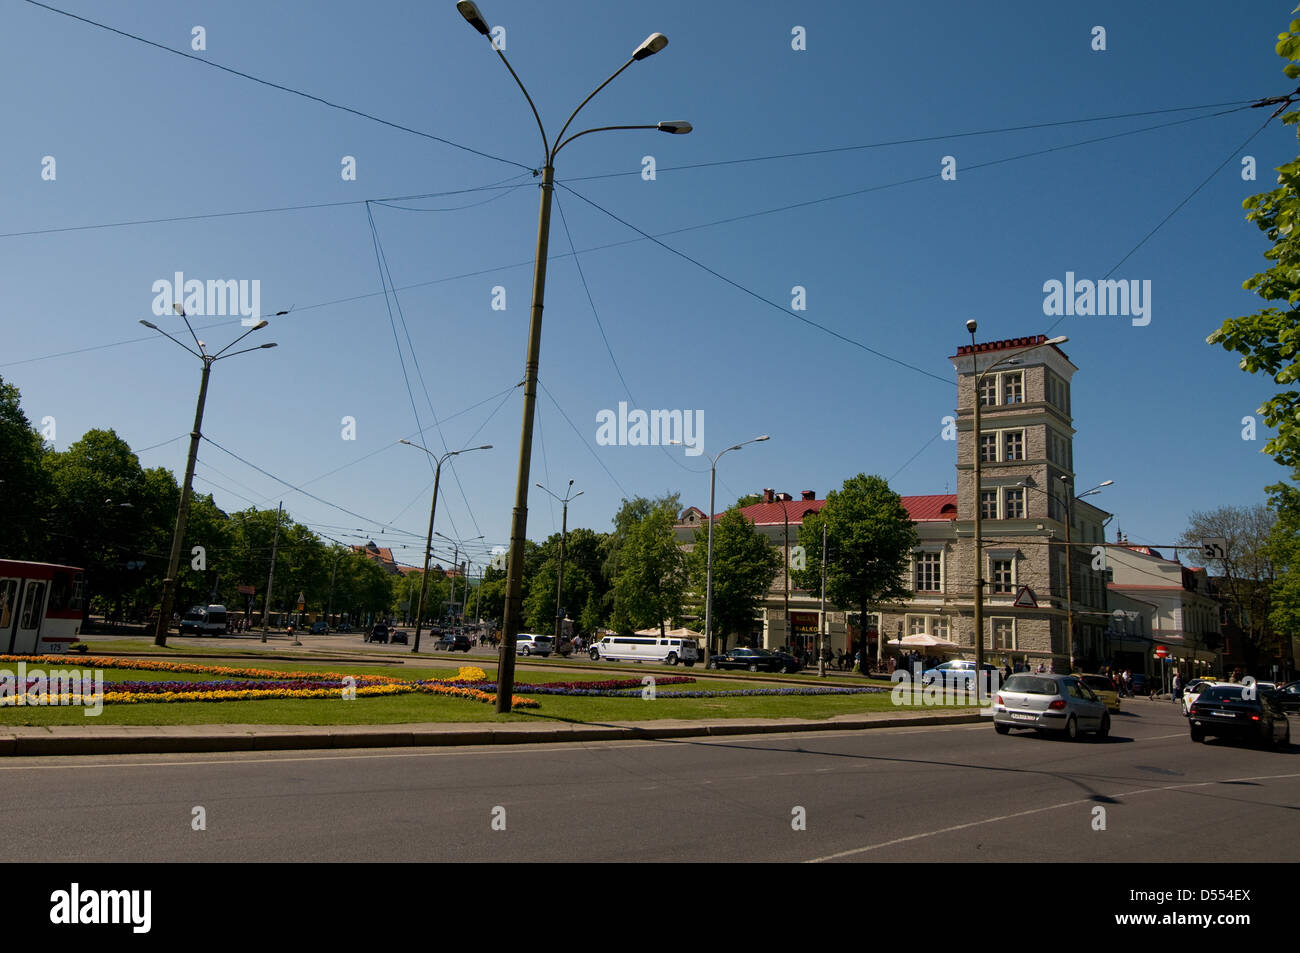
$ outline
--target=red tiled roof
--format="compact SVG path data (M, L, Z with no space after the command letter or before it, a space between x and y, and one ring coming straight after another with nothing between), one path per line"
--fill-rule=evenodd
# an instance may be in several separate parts
M954 358L970 355L972 353L985 353L1013 349L1025 348L1045 342L1048 338L1044 333L1032 336L1007 339L960 346ZM1052 345L1053 348L1065 356L1057 345Z
M784 524L787 517L791 525L799 525L806 513L819 511L827 502L823 500L795 500L753 504L741 509L741 514L757 525ZM902 502L913 521L948 521L957 519L957 498L955 494L935 494L937 495L903 496ZM714 519L721 518L722 514L718 514Z

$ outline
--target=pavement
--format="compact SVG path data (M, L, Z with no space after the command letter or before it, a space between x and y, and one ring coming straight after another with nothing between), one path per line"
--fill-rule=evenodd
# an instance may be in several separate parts
M968 724L985 720L977 712L920 714L905 712L875 712L868 714L834 716L827 719L666 719L649 722L580 723L538 717L538 723L476 723L472 722L326 726L217 724L156 726L89 725L11 726L0 730L0 756L100 755L158 753L199 753L253 751L464 746L673 739L683 738Z

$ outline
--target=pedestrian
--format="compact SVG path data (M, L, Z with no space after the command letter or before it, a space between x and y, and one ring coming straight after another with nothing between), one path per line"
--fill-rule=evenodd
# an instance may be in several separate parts
M1044 674L1044 666L1041 661L1036 668L1036 674Z

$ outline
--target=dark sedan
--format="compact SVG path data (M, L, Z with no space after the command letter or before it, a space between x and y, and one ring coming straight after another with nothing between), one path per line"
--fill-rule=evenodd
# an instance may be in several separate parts
M1274 696L1280 706L1289 712L1295 712L1300 713L1300 679L1286 684L1280 687Z
M464 635L447 634L444 635L434 643L434 650L461 651L468 653L471 648L471 643L469 637Z
M1278 703L1274 692L1246 692L1246 686L1235 684L1210 686L1200 693L1188 713L1191 740L1202 743L1209 736L1238 738L1272 747L1287 747L1290 742L1289 722L1285 711Z
M389 643L389 629L387 625L383 624L376 624L371 631L365 638L365 641L372 642L381 642L385 644Z
M797 667L798 663L791 657L761 649L749 648L734 648L725 652L711 656L707 667L713 669L746 669L751 672L765 671L770 672L794 671L789 667L792 663Z

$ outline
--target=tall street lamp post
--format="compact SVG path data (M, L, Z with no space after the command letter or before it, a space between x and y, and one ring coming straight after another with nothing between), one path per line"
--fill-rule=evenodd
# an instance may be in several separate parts
M450 596L450 607L453 613L457 604L455 600L457 577L459 570L459 548L467 542L473 542L484 539L483 535L467 540L454 540L439 532L434 534L447 541L453 543L454 551L452 573L452 584ZM465 613L461 612L461 622L463 623ZM468 576L467 578L466 593L468 593Z
M425 447L414 444L402 438L399 442L421 450L436 460L434 489L432 500L423 571L421 578L421 588L417 611L417 620L416 633L412 653L418 653L421 639L424 606L427 592L428 576L439 486L441 465L448 459L457 455L474 451L492 449L492 445L486 445L454 451L448 451L439 457Z
M567 495L572 487L575 480L571 479L566 490L566 496L562 499L540 483L534 484L563 504L562 515L562 530L557 578L556 611L554 638L554 649L558 654L561 641L563 615L562 600L563 580L567 532L567 503L581 495L586 491L580 491L572 496Z
M562 127L552 146L532 99L500 48L492 38L488 24L473 0L458 0L457 9L469 24L486 38L511 74L530 106L543 140L545 160L542 173L537 245L526 361L520 448L507 569L504 622L499 667L496 711L504 713L510 712L514 680L516 637L521 627L523 559L527 524L527 509L532 437L540 355L541 324L544 301L551 205L554 183L554 163L559 151L574 139L594 132L629 129L655 129L671 134L685 134L691 131L690 123L682 121L661 122L653 125L602 126L584 130L565 139L565 132L585 105L634 62L645 59L665 48L669 40L661 33L654 33L639 45L628 60L579 104Z
M771 438L765 434L744 442L725 448L712 458L710 470L710 479L706 568L706 589L704 647L704 663L707 667L713 647L712 640L713 549L713 530L715 507L716 468L718 461L725 453L740 449L751 443L767 441Z
M981 399L980 386L984 376L997 367L1017 357L1040 347L1064 343L1069 340L1067 336L1054 337L1026 347L1015 349L990 365L981 373L978 368L978 355L975 337L977 322L973 319L966 321L966 327L971 336L972 375L973 381L973 469L975 586L973 610L976 682L982 705L984 652L983 601L984 585L982 547L982 505L981 484L982 480L981 411Z
M228 353L233 346L250 334L267 326L267 320L260 320L229 344L216 353L208 353L204 343L198 339L183 309L178 304L173 306L188 328L197 348L193 349L153 323L141 319L139 323L158 332L201 360L203 367L184 479L182 484L169 559L168 571L163 583L160 610L154 641L155 645L165 647L172 613L180 555L191 499L193 478L211 369L214 362L251 351L276 347L275 342Z

